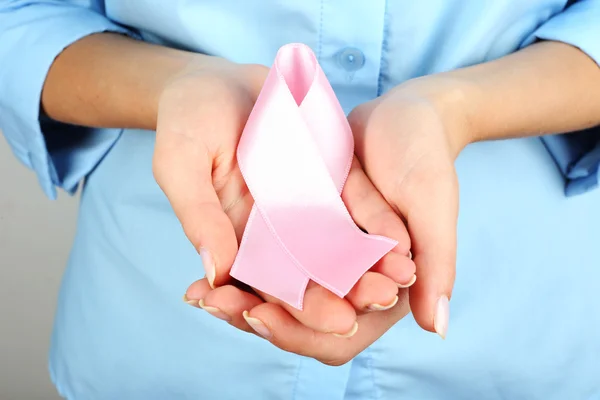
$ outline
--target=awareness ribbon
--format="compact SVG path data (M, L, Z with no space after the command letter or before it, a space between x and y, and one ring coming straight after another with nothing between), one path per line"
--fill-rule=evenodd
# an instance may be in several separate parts
M305 45L292 43L280 48L241 136L237 151L238 164L249 190L255 201L246 226L237 256L230 273L236 279L281 300L298 309L302 309L304 293L310 279L343 298L366 271L394 247L398 242L385 237L364 233L353 221L341 198L341 193L352 163L354 150L353 136L345 115L333 91L312 50Z

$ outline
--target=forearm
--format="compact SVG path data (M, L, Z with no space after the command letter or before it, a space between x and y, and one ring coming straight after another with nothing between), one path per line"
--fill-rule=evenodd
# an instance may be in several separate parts
M511 55L493 62L458 71L456 75L472 81L476 89L469 105L470 117L475 127L476 139L489 139L575 131L600 124L600 69L596 63L577 48L557 42L540 42Z
M137 41L121 35L110 33L102 33L86 37L66 48L55 60L48 74L42 93L42 108L48 116L58 121L85 126L155 129L158 99L165 84L189 65L191 61L209 57L172 49Z
M538 135L576 131L600 124L600 69L597 64L579 49L559 42L539 42L522 50L494 61L433 76L424 90L436 98L449 118L466 118L469 128L466 137L456 139L462 146L474 141ZM419 79L407 85L422 86Z

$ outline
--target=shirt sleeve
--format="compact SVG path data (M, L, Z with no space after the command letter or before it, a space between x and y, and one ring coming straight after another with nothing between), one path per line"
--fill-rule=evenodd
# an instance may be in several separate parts
M598 187L600 183L600 127L577 133L547 136L542 138L545 145L554 158L566 181L565 192L567 196L577 195ZM571 0L563 11L556 15L540 26L523 45L527 45L536 40L549 40L560 41L575 46L584 52L600 66L600 0Z
M69 193L75 192L79 183L96 165L120 136L122 130L85 128L59 123L41 115L41 92L49 69L54 60L63 49L81 38L94 33L109 31L137 36L134 32L112 22L104 16L104 5L102 0L58 0L22 1L0 1L0 128L13 152L19 160L34 171L45 194L52 199L56 197L56 187L64 188Z

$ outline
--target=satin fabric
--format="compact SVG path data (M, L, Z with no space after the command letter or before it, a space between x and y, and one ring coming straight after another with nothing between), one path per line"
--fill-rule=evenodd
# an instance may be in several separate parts
M245 181L255 201L231 273L232 277L290 304L298 309L302 309L303 296L310 279L341 297L345 296L365 272L397 244L395 240L362 232L353 221L341 198L341 193L353 160L354 142L348 122L331 87L310 48L302 44L287 44L280 49L240 138L237 153L237 160Z

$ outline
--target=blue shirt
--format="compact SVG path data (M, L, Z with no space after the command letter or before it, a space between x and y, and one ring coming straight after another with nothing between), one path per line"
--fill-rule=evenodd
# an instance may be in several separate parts
M599 184L600 140L597 132L482 143L469 146L457 160L461 191L457 282L453 296L449 337L444 341L419 329L409 315L349 364L335 368L282 351L180 302L186 286L203 275L198 255L185 238L168 202L152 178L151 167L154 133L140 130L98 129L67 126L40 116L40 94L49 66L64 47L89 34L106 31L121 32L156 43L222 56L234 61L270 65L279 46L300 41L312 47L346 111L411 78L487 61L510 53L538 39L559 40L576 46L600 62L600 0L565 1L561 0L477 0L379 1L171 0L55 0L0 2L0 126L16 156L36 172L44 192L52 198L58 186L72 193L85 177L77 234L60 293L50 355L50 373L60 393L68 399L347 399L600 399L600 314L597 307L600 276L600 190L590 190ZM589 193L567 199L566 194Z

